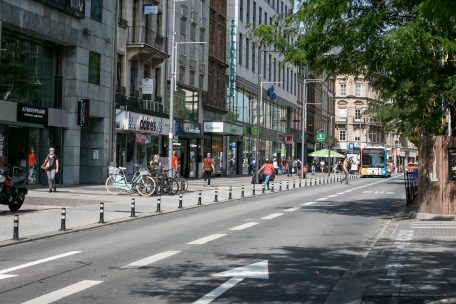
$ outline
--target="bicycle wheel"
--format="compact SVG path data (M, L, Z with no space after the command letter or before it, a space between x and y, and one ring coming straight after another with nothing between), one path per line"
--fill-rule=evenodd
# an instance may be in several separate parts
M155 192L156 184L154 180L154 179L149 176L143 176L141 180L137 183L135 189L136 187L137 192L142 196L150 196Z
M179 192L181 193L185 193L183 192L187 191L188 187L188 181L185 179L181 177L180 178L176 178L176 179L179 184Z
M114 176L110 176L106 179L105 186L107 191L111 194L115 195L120 194L123 190L114 186L113 184L114 182Z
M165 182L167 189L167 193L171 195L174 195L178 193L179 191L179 183L173 178L168 178L170 177L166 178Z

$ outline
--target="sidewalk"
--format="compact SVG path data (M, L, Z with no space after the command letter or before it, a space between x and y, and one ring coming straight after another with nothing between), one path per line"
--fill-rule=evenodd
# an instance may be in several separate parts
M109 222L129 220L131 211L131 203L134 198L136 216L148 216L157 214L157 196L143 197L136 194L126 194L112 195L107 192L104 185L87 185L61 186L57 188L57 192L49 193L47 188L40 185L30 187L24 204L18 212L20 225L19 232L20 238L31 238L38 235L49 234L57 234L60 227L62 206L66 208L66 228L75 230L98 226L100 211L100 203L104 202L104 221ZM214 203L216 190L218 193L218 202L227 201L229 196L229 188L232 187L232 199L241 199L242 185L244 185L244 197L253 197L253 186L250 182L252 177L247 177L223 178L213 178L211 187L203 187L203 180L189 180L189 189L183 196L183 208L198 207L198 197L201 190L201 203L205 205ZM2 241L11 240L13 235L13 214L9 212L7 206L0 205L0 247ZM161 196L161 212L179 211L179 195L173 196ZM296 177L287 179L286 175L279 175L274 182L275 191L279 191L280 182L282 185L282 190L286 191L287 183L289 189L298 188L300 180ZM312 184L319 184L329 182L326 174L320 174L315 176L309 176L300 182L302 187ZM261 185L256 184L255 189L255 196L266 195L270 192L261 195ZM340 175L331 175L332 182L342 177Z

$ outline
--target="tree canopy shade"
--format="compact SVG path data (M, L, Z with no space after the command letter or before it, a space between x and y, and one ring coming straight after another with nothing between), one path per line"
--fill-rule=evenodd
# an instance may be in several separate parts
M383 100L390 100L392 102L373 104L375 118L385 123L386 129L397 130L408 136L433 135L442 134L442 126L443 102L453 113L453 128L456 124L456 57L456 1L444 0L297 0L298 8L294 13L276 19L276 24L257 26L252 33L265 44L272 46L284 52L286 60L298 65L308 64L312 71L319 73L324 72L330 76L345 74L354 75L363 75L378 92Z

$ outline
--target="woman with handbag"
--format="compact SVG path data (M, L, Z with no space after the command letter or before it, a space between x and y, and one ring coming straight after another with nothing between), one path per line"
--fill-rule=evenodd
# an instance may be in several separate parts
M50 147L49 152L49 153L41 167L46 173L48 178L49 192L53 192L52 191L56 192L55 181L55 174L58 173L59 167L59 161L58 157L55 153L55 151L54 147Z
M204 182L204 186L208 185L209 187L211 183L211 173L216 170L215 169L214 166L214 162L212 158L211 157L211 153L207 153L207 156L203 159L202 164L203 176Z

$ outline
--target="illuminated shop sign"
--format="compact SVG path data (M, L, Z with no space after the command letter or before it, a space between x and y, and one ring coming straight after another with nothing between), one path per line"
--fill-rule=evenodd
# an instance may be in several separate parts
M140 131L142 133L148 133L162 135L168 135L169 131L169 119L164 118L160 117L151 116L138 113L120 110L116 110L116 128L120 130L136 131Z
M18 102L17 107L17 121L19 122L23 122L41 124L47 124L47 118L48 116L47 109L42 107L20 104Z

